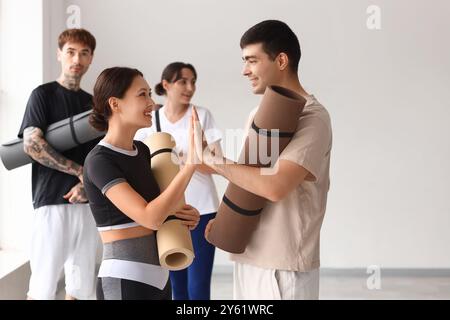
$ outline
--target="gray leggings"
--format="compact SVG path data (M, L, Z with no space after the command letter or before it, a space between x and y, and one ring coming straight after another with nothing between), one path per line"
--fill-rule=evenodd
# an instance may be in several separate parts
M139 281L138 276L131 274L133 270L122 269L115 272L115 276L104 276L98 278L97 283L97 300L171 300L172 296L170 282L168 279L159 279L159 283L166 281L162 289L158 288L156 284L152 285L151 281L143 280ZM153 276L158 276L162 273L158 270L159 260L157 250L155 233L144 237L122 240L104 244L103 251L103 260L102 265L108 260L112 259L131 262L142 266L142 264L151 265L158 272ZM117 276L117 274L122 274L122 276Z

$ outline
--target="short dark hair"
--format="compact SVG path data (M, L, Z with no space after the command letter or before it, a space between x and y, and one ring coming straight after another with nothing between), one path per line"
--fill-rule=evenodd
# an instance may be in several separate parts
M70 41L77 43L81 43L87 46L91 49L91 53L93 54L96 47L96 40L94 36L88 31L84 29L80 28L75 28L71 29L68 29L64 31L59 35L58 40L58 46L61 51L66 43Z
M263 49L273 61L282 51L288 56L289 62L289 67L292 72L297 73L298 69L298 65L301 57L301 51L299 41L295 34L286 23L276 20L265 20L255 25L246 31L241 38L240 43L241 50L242 49L249 45L261 43Z
M181 73L182 69L186 68L192 71L194 75L195 79L197 79L197 74L195 69L192 65L188 63L178 62L173 62L166 66L162 73L161 80L160 84L159 82L155 87L155 90L156 94L161 96L166 94L166 90L164 88L162 84L162 81L165 80L171 83L178 81L181 77Z
M92 126L99 131L104 131L108 129L108 121L112 113L108 100L112 97L123 98L127 90L130 88L133 81L137 76L143 76L142 72L136 69L121 67L112 67L104 70L98 77L94 86L93 103L93 110L90 116L89 121Z

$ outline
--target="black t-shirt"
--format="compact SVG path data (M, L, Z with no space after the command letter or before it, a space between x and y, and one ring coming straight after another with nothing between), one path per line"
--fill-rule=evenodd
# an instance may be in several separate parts
M92 109L92 96L88 93L82 90L75 91L69 90L55 81L40 86L34 89L28 101L18 137L22 139L24 130L28 127L38 127L45 133L49 125L56 122L86 111ZM32 167L32 187L33 205L35 209L45 205L64 204L70 203L62 197L73 187L80 182L77 177L44 166L33 160ZM87 155L100 139L97 139L60 153L65 157L81 165L83 165Z
M85 162L84 173L84 183L91 210L98 227L107 227L120 225L135 222L123 213L107 198L105 194L108 189L117 184L122 182L126 182L139 194L148 202L159 196L160 190L151 170L151 161L150 152L147 146L143 143L139 141L134 141L135 152L118 149L102 141L88 154Z

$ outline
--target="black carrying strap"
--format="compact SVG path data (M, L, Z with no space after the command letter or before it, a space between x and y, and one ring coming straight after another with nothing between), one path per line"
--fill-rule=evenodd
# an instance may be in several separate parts
M162 148L164 149L160 149L156 151L151 154L151 158L152 158L159 154L167 152L168 153L174 153L176 156L176 152L170 148Z
M254 216L260 214L263 208L255 210L247 210L240 207L234 203L224 195L223 198L223 202L230 208L236 212L242 215L249 216Z
M290 138L291 138L294 136L295 132L291 133L292 132L282 132L278 131L278 132L274 130L275 131L264 129L262 129L257 126L253 120L252 125L252 129L256 131L259 135L264 135L268 137Z
M161 132L160 119L159 114L159 110L158 108L155 112L156 124L156 128L157 132Z
M74 127L73 116L71 116L69 120L70 130L73 141L78 145L82 145L81 144L77 138L76 135L75 129Z
M180 220L189 221L186 219L182 219L177 217L173 214L172 214L168 216L164 222L167 222L173 220Z

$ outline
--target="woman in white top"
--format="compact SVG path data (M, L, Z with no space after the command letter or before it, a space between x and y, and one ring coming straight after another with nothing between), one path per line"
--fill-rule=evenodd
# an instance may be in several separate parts
M195 255L194 261L187 269L170 272L173 296L174 300L210 300L210 288L212 269L214 259L215 247L204 239L204 230L209 221L215 217L219 203L216 189L211 175L215 172L205 165L201 165L194 174L185 192L186 202L197 208L201 215L200 221L196 229L191 232ZM176 144L176 150L182 159L188 152L188 134L189 122L192 112L191 100L196 90L197 73L192 65L180 62L175 62L168 65L163 71L160 83L156 85L155 90L156 94L166 96L165 104L158 110L154 111L151 117L155 120L150 128L139 129L134 139L143 141L154 132L168 132L174 137ZM205 108L196 106L200 123L203 129L208 146L217 154L222 154L220 142L222 138L221 131L217 128L211 113Z

